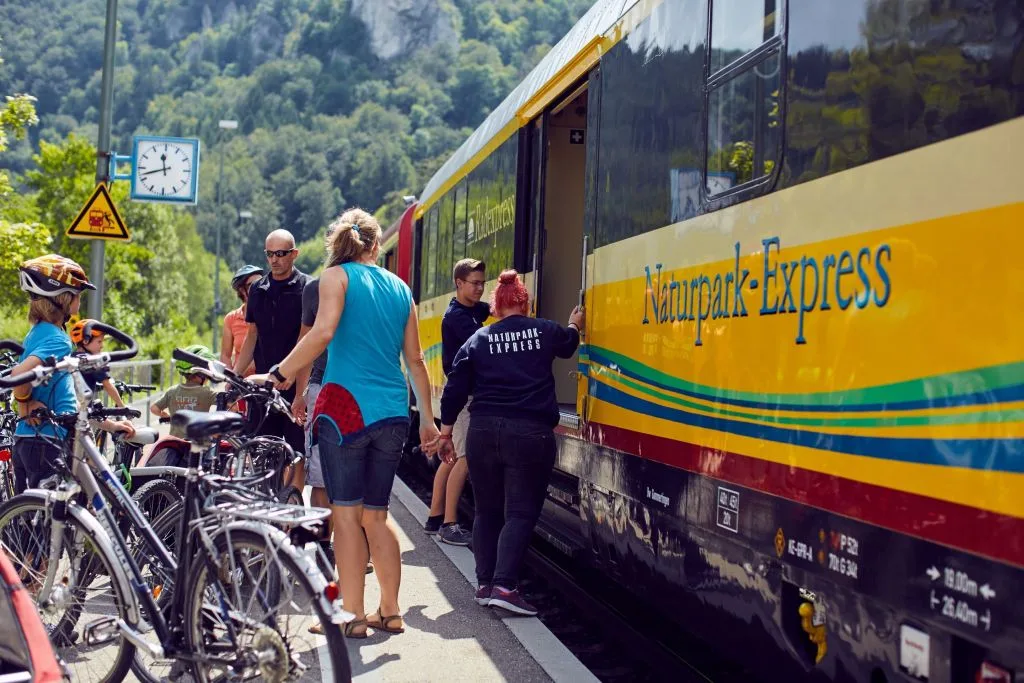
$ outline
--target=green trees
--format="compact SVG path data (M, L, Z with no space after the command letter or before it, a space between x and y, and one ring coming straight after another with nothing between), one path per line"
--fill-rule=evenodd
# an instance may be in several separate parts
M262 261L263 236L273 227L287 227L301 242L315 237L344 206L359 205L369 210L385 209L383 224L396 219L402 195L417 194L443 161L592 3L588 0L438 0L459 33L459 40L411 47L409 52L387 60L374 54L370 29L352 14L349 0L237 0L227 4L198 0L128 0L120 4L114 123L115 149L126 154L134 134L152 133L201 138L203 146L199 205L190 211L203 244L211 251L218 221L224 231L224 254L230 266ZM31 3L0 3L0 22L10 50L8 63L0 68L0 92L30 92L38 97L39 123L29 140L36 151L42 141L61 143L71 132L93 141L97 122L104 7L90 0L36 0ZM17 175L33 170L31 149L20 146L0 162ZM224 152L224 207L216 206L217 161ZM238 119L240 128L223 136L216 123L223 118ZM254 219L240 223L238 211L251 210ZM50 226L61 235L64 222Z
M192 216L186 211L163 205L129 201L127 183L114 183L110 192L134 238L130 243L109 243L106 252L106 298L104 304L104 320L142 339L144 353L165 358L174 346L190 343L209 333L213 294L214 257L204 249ZM34 220L29 223L6 223L0 210L0 249L5 257L0 262L0 325L5 336L20 328L27 299L17 287L17 266L22 260L54 250L85 265L89 264L88 241L66 239L64 232L92 191L95 168L95 149L90 141L73 134L59 144L40 142L40 152L33 157L34 167L23 175L24 191L18 211ZM230 305L233 299L228 267L221 263L221 299Z

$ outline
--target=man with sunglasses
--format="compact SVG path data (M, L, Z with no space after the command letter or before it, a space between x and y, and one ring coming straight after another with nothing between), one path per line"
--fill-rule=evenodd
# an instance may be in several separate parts
M269 271L249 288L246 315L247 330L244 343L234 365L235 372L241 374L254 361L256 373L263 374L282 361L296 345L301 325L303 288L312 279L293 266L299 253L293 235L287 230L279 229L271 232L266 238L265 250ZM305 454L304 428L287 417L275 413L268 416L260 430L262 435L283 437L297 454ZM296 388L289 384L279 387L285 400L294 401ZM290 483L301 490L304 482L304 472L301 465Z
M442 339L442 367L446 375L450 372L454 358L461 347L482 326L489 315L489 305L481 301L486 281L484 262L476 259L463 259L454 264L453 275L456 291L442 319L441 329ZM442 462L435 474L430 512L425 527L427 534L438 534L443 543L467 547L473 535L457 523L457 508L468 473L465 447L469 417L468 402L455 423L452 437L457 459L454 464Z

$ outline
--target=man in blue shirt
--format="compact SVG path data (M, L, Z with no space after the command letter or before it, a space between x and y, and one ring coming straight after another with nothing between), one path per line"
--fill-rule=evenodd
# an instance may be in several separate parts
M457 293L451 300L442 320L442 366L446 377L451 370L453 360L461 347L484 323L489 315L489 306L481 301L486 280L484 262L476 259L463 259L456 263L452 273ZM443 543L460 546L467 546L472 538L472 533L464 529L457 523L457 508L468 473L465 448L469 417L468 407L460 412L452 437L457 459L453 465L442 461L435 475L430 512L424 530L429 534L439 534Z

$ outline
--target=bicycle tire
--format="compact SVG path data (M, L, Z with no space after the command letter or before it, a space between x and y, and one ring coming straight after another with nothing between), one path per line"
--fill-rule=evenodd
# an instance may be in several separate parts
M146 518L152 522L157 519L165 510L184 499L176 485L167 479L157 478L143 484L133 495L133 499Z
M160 683L174 678L173 672L179 667L175 660L150 658L147 654L137 649L131 664L131 672L143 683ZM184 503L179 501L172 504L150 523L154 532L174 557L180 557L177 546L180 518L184 510ZM173 574L168 573L169 583L162 584L156 600L158 608L166 613L166 608L174 598ZM140 545L147 543L140 535L134 554L135 560L145 575L151 561ZM150 589L154 589L154 584L151 580L154 571L150 568L148 579Z
M311 599L308 604L323 627L326 641L326 659L330 667L329 673L321 663L324 658L316 646L303 651L309 661L302 664L316 663L300 680L351 681L350 663L341 627L333 623L315 598L316 591L309 578L285 547L270 543L265 534L246 528L233 528L217 534L213 540L220 557L229 556L234 557L236 551L247 546L265 554L273 553L282 570L276 581L279 593L283 575L292 587L296 587ZM190 652L201 654L207 651L204 635L205 625L211 617L203 609L210 566L200 558L192 566L186 588L187 593L184 605L185 633ZM275 630L268 635L267 619L252 619L254 624L261 624L252 640L268 641L267 647L282 645L287 647L287 643L273 642L281 635ZM208 683L214 679L200 661L193 664L193 677L201 683ZM257 669L251 672L269 680L280 680L281 671L277 670L269 676L265 670ZM298 657L296 652L276 650L280 658L292 665L292 657ZM235 585L252 586L253 581L237 581ZM296 606L295 598L290 596L288 604L291 610ZM301 633L307 633L300 621Z
M118 633L112 642L117 648L112 657L97 657L97 648L87 645L77 629L83 613L81 606L73 606L70 610L66 610L52 626L47 622L52 613L52 609L40 610L56 655L64 661L76 681L103 683L115 683L123 680L127 674L136 648L123 634ZM117 558L95 550L105 548L106 538L101 539L74 514L70 514L65 522L67 530L75 534L64 541L65 549L60 555L69 554L69 572L85 577L92 576L87 583L74 589L77 594L85 593L101 574L87 567L97 562L101 564L106 576L110 577L109 585L96 593L100 596L111 596L118 616L131 624L128 606L133 597L122 589L129 584ZM39 579L27 574L36 557L43 556L43 552L32 554L31 547L18 550L13 538L31 534L34 539L44 541L46 546L31 546L48 551L52 510L43 498L31 494L16 496L0 506L0 541L26 586L38 585ZM109 671L102 674L91 675L83 669L91 664L108 659L112 662ZM82 539L83 554L76 561L67 549L67 542L76 543L73 539ZM15 519L33 518L33 529L13 527Z

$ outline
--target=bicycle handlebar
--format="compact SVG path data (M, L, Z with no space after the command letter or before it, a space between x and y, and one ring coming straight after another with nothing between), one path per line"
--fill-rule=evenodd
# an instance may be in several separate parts
M204 368L208 367L209 361L202 357L188 352L183 349L175 348L172 353L172 357L174 360L178 360L190 363Z
M2 339L0 342L0 352L4 351L8 351L19 355L24 353L24 347L17 342L11 339Z
M38 366L27 372L14 376L0 377L0 388L13 388L26 383L38 383L57 372L74 372L82 368L91 369L109 366L111 362L130 359L138 354L138 345L132 337L114 327L100 323L95 323L93 327L127 346L124 350L84 356L70 356L59 361L52 359L46 359L42 365Z
M157 387L152 385L132 384L128 384L121 382L115 382L115 387L122 393L135 393L144 391L149 392L155 391Z
M142 414L140 411L126 407L122 408L117 407L113 408L103 408L95 409L90 411L90 416L99 419L114 417L126 417L134 419L140 418Z
M202 374L216 382L225 382L240 392L240 398L247 399L256 398L268 400L270 407L287 416L291 417L291 407L275 388L251 382L239 376L220 361L211 361L176 347L171 355L174 359L190 363Z
M37 378L37 371L42 368L36 368L36 369L17 375L0 378L0 388L13 388L30 382L34 382ZM43 368L41 369L48 370L48 368Z
M134 338L112 326L97 322L93 324L93 329L109 335L126 346L125 350L109 352L109 356L110 362L125 360L132 358L138 354L138 345Z

